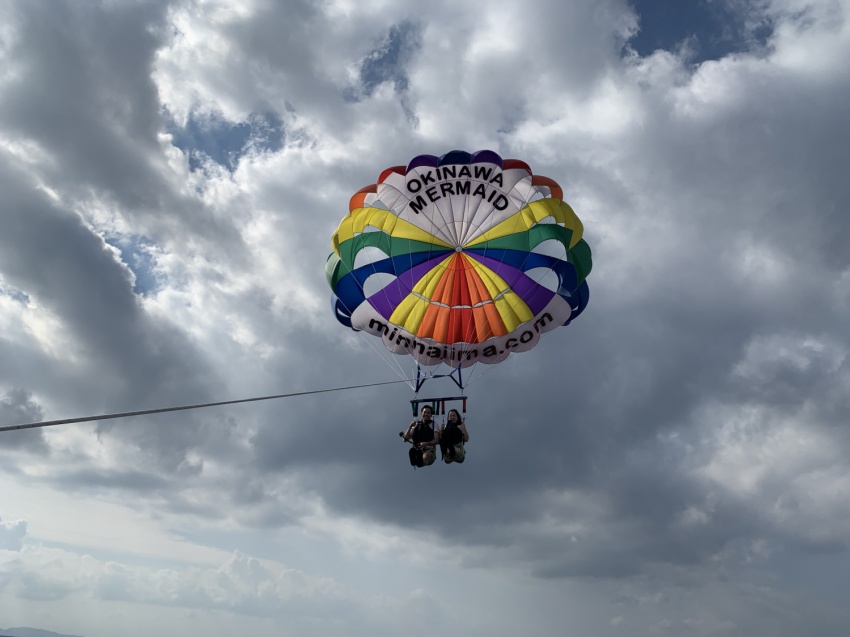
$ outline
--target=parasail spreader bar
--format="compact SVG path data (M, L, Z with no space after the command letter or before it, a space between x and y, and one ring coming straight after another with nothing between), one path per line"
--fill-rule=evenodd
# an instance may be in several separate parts
M464 395L460 396L450 396L430 398L416 398L411 400L412 411L415 418L418 414L418 409L419 405L430 405L435 416L446 414L446 402L458 401L462 401L462 413L466 414L466 406L467 396Z

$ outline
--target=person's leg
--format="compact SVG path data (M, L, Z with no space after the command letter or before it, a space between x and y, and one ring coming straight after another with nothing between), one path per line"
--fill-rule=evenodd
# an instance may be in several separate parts
M459 463L463 463L465 456L465 446L461 443L454 447L454 452L453 457L455 462Z

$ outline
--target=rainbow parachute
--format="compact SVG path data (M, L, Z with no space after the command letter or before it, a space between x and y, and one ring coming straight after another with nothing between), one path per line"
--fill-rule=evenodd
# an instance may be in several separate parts
M420 154L407 165L384 169L376 183L362 189L351 198L349 211L332 238L333 251L327 260L326 273L332 292L332 308L342 325L377 336L392 353L412 356L420 365L446 364L455 368L502 361L515 352L531 350L539 341L541 334L571 321L586 308L589 292L585 280L591 268L591 250L582 238L583 226L571 207L562 201L562 189L550 178L533 175L527 163L514 159L504 160L494 151L483 150L472 154L456 150L439 157Z

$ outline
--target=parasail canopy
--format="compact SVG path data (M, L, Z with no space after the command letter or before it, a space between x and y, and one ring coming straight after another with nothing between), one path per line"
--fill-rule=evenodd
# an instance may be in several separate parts
M582 237L583 225L569 205L564 202L562 188L550 178L534 175L528 164L516 159L504 159L489 149L471 153L454 150L440 157L429 155L415 156L408 165L384 169L374 184L365 187L352 196L348 213L334 234L325 272L332 291L331 304L339 323L381 339L391 353L410 356L421 365L445 364L454 368L499 363L514 353L534 349L543 333L570 323L586 308L589 292L585 280L591 269L591 250Z

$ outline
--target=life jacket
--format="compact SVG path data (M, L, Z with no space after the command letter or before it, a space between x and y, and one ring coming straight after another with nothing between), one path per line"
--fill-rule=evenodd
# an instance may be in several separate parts
M463 441L463 433L457 423L449 422L442 431L441 436L441 443L443 443L447 446L456 445Z
M433 441L436 436L433 426L427 424L423 421L417 421L411 432L411 441L415 444L409 451L410 464L415 467L424 467L425 465L423 458L424 450L417 445L419 444Z
M411 440L415 443L421 443L434 441L435 436L435 432L432 426L427 424L423 421L419 421L418 420L411 433Z
M440 442L441 454L444 461L448 463L454 462L463 463L465 454L463 439L463 433L458 423L450 423L445 424L441 432Z

